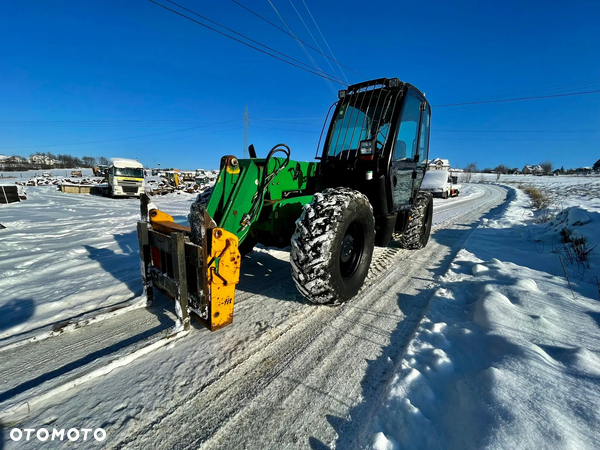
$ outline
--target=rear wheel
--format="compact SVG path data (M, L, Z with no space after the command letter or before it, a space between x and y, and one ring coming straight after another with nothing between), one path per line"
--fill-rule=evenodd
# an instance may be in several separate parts
M322 304L337 304L345 301L356 295L362 286L369 270L374 246L374 219L371 206L366 196L356 191L346 188L328 189L315 195L311 203L306 205L301 216L296 223L296 229L292 238L290 257L293 278L299 291L313 303Z
M429 239L431 230L433 211L433 200L431 194L425 192L419 191L416 197L410 212L410 219L406 229L400 239L400 244L402 248L409 249L419 249L425 247Z

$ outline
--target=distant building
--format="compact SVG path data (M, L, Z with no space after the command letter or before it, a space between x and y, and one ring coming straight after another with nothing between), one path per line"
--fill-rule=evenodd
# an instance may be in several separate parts
M523 167L522 173L525 174L541 175L545 172L544 171L541 166L537 165L527 165Z
M582 167L576 169L576 174L579 175L587 175L592 174L593 170L593 168L591 167Z
M17 155L13 156L7 156L0 160L0 163L3 169L10 170L16 170L22 168L27 162L27 160Z
M30 164L43 165L50 166L55 165L56 161L47 156L43 155L32 155L29 159Z
M444 159L436 158L437 159L430 160L428 165L428 169L431 170L449 170L450 168L449 160L448 159Z

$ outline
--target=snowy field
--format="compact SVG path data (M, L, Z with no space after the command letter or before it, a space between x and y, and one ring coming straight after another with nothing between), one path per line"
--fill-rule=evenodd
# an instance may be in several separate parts
M434 234L424 250L377 249L369 286L347 305L337 308L311 306L298 294L290 277L287 250L259 249L243 261L234 325L214 334L198 327L176 341L160 339L160 332L172 324L143 306L135 225L139 215L139 200L61 194L54 186L27 187L28 200L0 207L0 282L0 448L66 448L80 443L27 441L13 442L8 435L13 428L104 428L108 434L104 443L86 442L86 448L362 448L391 449L416 448L600 448L600 292L596 279L600 275L600 177L500 177L507 188L475 183L462 185L460 197L434 201ZM528 198L512 181L534 185L555 195L566 209L549 223L537 223ZM183 223L195 195L181 193L152 199L156 205ZM115 308L125 313L71 330L64 324L109 314ZM588 259L578 263L571 246L583 238ZM487 181L485 176L474 175L473 182ZM566 228L571 243L562 243ZM167 301L160 308L173 308Z
M549 197L552 202L553 209L562 209L571 206L579 206L582 204L590 204L594 207L600 206L600 175L545 176L517 175L501 175L498 183L507 183L513 186L517 187L522 184L536 187L544 191ZM495 182L497 177L493 174L474 174L472 178L472 182Z
M133 302L142 294L140 278L136 224L139 219L139 199L115 199L86 195L63 194L54 186L28 186L26 190L28 199L23 202L0 206L0 223L7 228L0 230L0 345L50 324L58 327L62 322L79 317L86 313L97 313ZM195 195L182 193L153 197L155 204L179 221L185 221Z

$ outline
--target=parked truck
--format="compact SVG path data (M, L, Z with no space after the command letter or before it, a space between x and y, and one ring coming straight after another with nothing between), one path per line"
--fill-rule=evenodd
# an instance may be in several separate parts
M448 170L429 170L425 175L421 186L421 190L431 193L433 197L446 198L458 196L459 192L459 187L457 184L457 177L452 175Z
M119 158L111 158L109 166L107 170L108 190L108 195L114 197L121 197L134 196L139 197L145 192L145 184L143 170L143 165L139 162L135 160Z

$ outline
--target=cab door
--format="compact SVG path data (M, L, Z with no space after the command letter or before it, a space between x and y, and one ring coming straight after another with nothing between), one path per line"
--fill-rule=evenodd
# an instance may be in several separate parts
M393 201L393 207L394 211L410 208L410 200L413 194L413 185L420 186L420 179L417 184L413 183L417 177L418 169L421 163L419 154L420 146L419 132L421 127L421 116L423 100L417 92L411 89L406 95L402 112L399 119L398 130L395 142L390 171L390 177L392 185Z
M415 178L413 184L413 191L419 191L428 163L429 157L430 118L431 116L430 106L427 102L423 101L421 105L421 122L418 140L417 153L415 160L418 161L416 171Z

